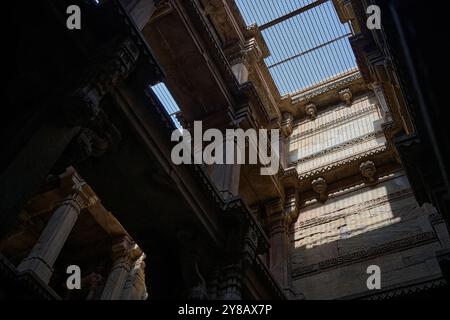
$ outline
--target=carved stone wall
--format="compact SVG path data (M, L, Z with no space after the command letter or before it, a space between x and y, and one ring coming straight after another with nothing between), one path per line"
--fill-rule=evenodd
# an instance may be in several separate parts
M347 104L343 103L318 114L315 119L307 119L299 122L295 127L289 141L289 162L296 166L300 175L306 174L310 171L332 164L353 156L378 149L386 149L386 141L382 129L383 120L382 113L375 97L371 94L367 94L360 97L356 98L352 105L348 106Z
M331 194L327 203L312 202L301 209L301 213L292 233L292 262L294 286L304 294L307 299L337 299L360 294L374 294L367 289L366 282L369 276L366 272L369 265L378 265L381 269L381 289L400 287L408 283L442 276L435 253L442 247L430 221L437 211L430 205L419 206L414 197L407 179L402 171L381 178L376 186L361 185L337 194Z

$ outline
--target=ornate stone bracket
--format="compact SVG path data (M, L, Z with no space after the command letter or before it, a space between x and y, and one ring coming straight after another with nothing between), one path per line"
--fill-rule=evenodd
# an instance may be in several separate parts
M328 198L327 189L327 183L325 179L321 177L317 178L318 179L313 180L311 184L314 191L315 192L318 194L318 201L322 202L323 203L324 201L325 203Z
M360 164L360 171L362 175L366 180L367 183L372 183L376 182L376 172L377 172L375 164L373 161L366 161Z
M281 124L281 131L284 137L288 137L292 134L293 130L293 126L294 118L292 114L287 112L286 112L284 113L283 114L283 118Z
M347 88L348 89L344 89L340 91L339 92L339 96L342 101L348 106L350 106L352 103L353 96L351 90Z
M308 103L308 104L304 106L304 112L306 113L310 120L315 120L317 116L317 108L315 104L313 103Z
M126 78L133 70L136 63L140 55L140 51L137 45L130 39L125 39L122 43L116 50L114 54L102 64L95 67L95 71L90 74L84 82L67 97L64 103L63 116L67 124L75 126L85 125L96 118L100 112L100 102L108 91L112 90L119 81Z

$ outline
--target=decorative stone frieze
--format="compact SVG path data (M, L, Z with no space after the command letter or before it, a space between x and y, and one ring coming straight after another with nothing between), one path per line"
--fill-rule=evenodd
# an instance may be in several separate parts
M293 278L299 278L315 272L320 272L327 269L337 267L347 263L351 263L368 260L381 255L408 249L419 244L427 244L436 241L436 236L434 232L427 232L419 234L410 237L386 243L379 246L370 248L370 249L353 252L353 253L322 261L316 264L307 265L294 269L293 274Z

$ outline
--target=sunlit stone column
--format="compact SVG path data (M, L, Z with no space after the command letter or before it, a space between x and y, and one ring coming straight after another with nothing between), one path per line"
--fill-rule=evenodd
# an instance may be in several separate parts
M71 171L70 176L71 182L73 182L72 191L58 206L29 255L18 265L18 272L30 272L35 274L46 283L48 283L53 273L53 266L72 229L76 222L81 209L95 203L96 198L90 196L88 188L83 180L75 173Z
M123 290L121 299L126 300L145 300L147 297L147 291L145 281L145 261L146 255L139 250L141 253L137 260L133 264L128 276Z
M132 251L135 245L135 243L128 237L126 236L122 238L121 237L120 241L114 244L112 249L113 253L113 266L111 271L106 282L105 287L102 293L101 300L117 300L121 298L129 273L131 269L132 259Z

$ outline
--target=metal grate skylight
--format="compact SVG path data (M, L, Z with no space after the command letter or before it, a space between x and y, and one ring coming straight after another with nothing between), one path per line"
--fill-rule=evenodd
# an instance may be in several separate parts
M152 86L152 89L155 94L161 102L163 106L170 116L177 128L181 128L181 125L175 115L180 111L180 109L170 92L164 83L159 83L159 84Z
M327 0L235 0L247 25L257 24L260 28L269 48L271 55L265 61L281 94L292 94L303 91L311 87L322 84L339 75L349 73L357 70L355 58L348 39L352 32L349 24L344 24L340 22L332 2Z

